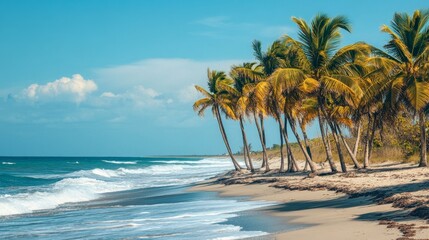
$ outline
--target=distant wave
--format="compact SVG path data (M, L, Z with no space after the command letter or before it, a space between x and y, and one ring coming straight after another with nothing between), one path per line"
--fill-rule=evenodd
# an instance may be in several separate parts
M37 178L29 176L18 176L0 173L0 179L1 179L0 183L0 187L6 187L15 186L13 187L20 186L33 186L53 183L59 180L54 178L51 179Z
M3 165L14 165L17 163L11 162L2 162Z
M103 162L115 164L137 164L137 161L120 161L106 160L102 160Z
M191 161L189 160L161 160L153 161L154 163L158 163L177 164L215 164L215 165L219 164L224 165L229 163L228 158L204 158L206 159L196 160Z
M70 173L65 176L70 177L86 177L97 178L102 177L103 179L110 178L115 178L124 177L127 175L138 175L143 174L155 176L153 175L169 175L175 173L179 173L184 170L184 166L174 165L154 165L143 168L127 169L129 168L119 168L115 170L97 168L90 170L81 170L76 172ZM188 168L192 168L191 166Z
M79 164L79 161L74 161L76 162L68 162L66 163L73 164Z

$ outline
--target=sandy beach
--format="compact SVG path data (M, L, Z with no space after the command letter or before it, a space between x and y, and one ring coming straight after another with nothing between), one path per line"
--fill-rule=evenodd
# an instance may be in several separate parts
M429 225L426 214L429 192L429 185L427 181L429 173L429 169L415 168L401 164L383 164L366 171L352 172L345 174L326 175L310 177L302 173L291 174L263 173L251 175L247 173L231 175L227 174L218 178L192 188L193 191L212 191L219 192L221 196L249 196L255 200L277 201L279 205L269 210L270 214L277 216L284 217L286 222L292 224L307 225L301 229L273 234L268 238L277 239L350 239L429 239Z

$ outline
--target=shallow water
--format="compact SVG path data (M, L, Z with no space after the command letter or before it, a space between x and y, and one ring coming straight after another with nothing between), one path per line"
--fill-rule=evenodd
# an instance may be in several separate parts
M276 205L272 202L250 201L244 198L220 198L217 193L205 192L187 192L186 187L232 168L230 161L224 158L60 158L25 158L2 158L0 168L0 238L13 239L225 239L234 239L264 235L286 228L281 221L260 212L264 208Z

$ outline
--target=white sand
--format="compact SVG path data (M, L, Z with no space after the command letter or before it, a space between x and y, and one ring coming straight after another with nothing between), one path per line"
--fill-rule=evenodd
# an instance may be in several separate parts
M406 216L407 211L392 207L392 204L383 204L379 205L371 201L369 197L350 198L345 194L326 190L308 191L292 191L279 188L270 187L270 185L280 184L313 186L321 183L346 188L355 191L373 189L377 187L386 187L394 191L399 184L402 190L394 194L406 194L429 201L428 194L429 189L424 187L429 175L429 169L414 169L385 171L366 173L357 173L346 177L342 174L327 176L318 176L314 178L306 178L300 175L282 177L276 176L277 182L268 184L264 183L258 184L238 184L228 185L207 183L193 188L194 191L216 191L225 196L250 196L256 200L278 201L283 208L274 210L272 214L283 217L291 224L312 224L302 229L274 234L272 239L285 239L289 240L300 239L347 239L351 240L370 239L381 240L386 239L397 239L405 236L397 227L387 227L387 225L380 225L378 219L383 216L391 217L403 224L416 224L411 228L416 231L416 235L409 239L429 239L429 225L426 221L414 217ZM274 177L269 176L258 176L257 179L266 179ZM254 176L247 176L243 179L255 179Z

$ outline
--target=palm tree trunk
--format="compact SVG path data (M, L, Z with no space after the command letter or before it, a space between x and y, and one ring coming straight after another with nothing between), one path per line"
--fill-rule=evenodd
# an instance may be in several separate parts
M371 128L370 128L372 120L370 113L368 113L368 121L366 135L365 147L364 154L364 168L369 168L369 155L370 143L371 139L370 134Z
M255 171L252 160L250 154L249 145L247 145L246 148L247 155L250 168L251 172L255 172ZM246 138L246 142L247 144L247 140Z
M309 144L308 136L306 130L301 121L298 121L299 126L303 135L304 143L304 144L306 148L306 150L312 160L312 155L311 150ZM308 171L308 163L306 162L305 164L304 171Z
M308 136L306 130L302 125L301 123L300 126L302 133L303 134L304 144L306 148L307 152L312 159L312 155L311 148L310 148Z
M369 146L369 151L368 160L372 159L371 158L371 157L373 146L375 134L376 129L377 125L377 114L374 114L372 126L371 131Z
M284 114L284 124L280 118L281 125L282 123L283 134L284 140L285 138L287 153L287 157L288 161L287 170L289 172L293 172L293 168L294 164L292 161L292 155L290 149L291 147L288 139L287 122L287 118Z
M249 146L246 135L245 131L244 133L244 137L246 142L246 148L247 156L249 164L250 169L252 173L255 172L255 171L252 160L250 155L250 151Z
M281 114L279 114L276 110L275 116L274 116L276 120L277 120L279 124L280 142L280 155L281 159L280 159L281 164L279 170L279 172L284 172L284 163L283 146L283 139L282 126L280 121L281 119ZM277 106L275 104L275 106L277 110Z
M265 148L267 147L265 139L265 130L263 124L264 126L264 120L261 114L259 114L259 118L260 124L259 126L261 126L258 131L258 135L260 131L262 135L262 140L260 141L264 141ZM262 156L262 164L261 168L265 167L265 163L266 164L268 160L267 154L266 152L264 153L263 151ZM257 123L258 125L256 118L257 117L254 117L256 125ZM264 151L264 149L261 150Z
M311 158L307 152L303 145L300 137L296 129L296 124L295 122L285 110L285 115L286 115L289 121L289 123L291 127L291 129L295 136L297 140L298 144L302 151L306 160L307 161L310 168L311 172L315 173L317 171L316 167Z
M294 172L299 171L299 168L297 164L293 154L292 151L289 140L288 139L288 134L286 125L287 123L287 118L285 114L284 118L285 122L282 121L281 117L279 117L279 120L281 127L283 131L283 135L285 142L287 151L288 161L288 166L287 171L290 172Z
M279 126L280 140L280 157L281 163L280 167L279 172L284 172L284 162L283 145L283 136L281 124L279 122Z
M239 120L240 124L241 134L242 132L243 144L243 151L245 163L247 167L247 169L251 171L252 172L254 172L253 165L251 162L251 160L248 148L246 133L245 133L243 121L242 117L240 116Z
M257 128L258 132L262 147L263 155L263 165L261 167L262 169L265 165L265 171L270 171L269 165L268 162L266 148L263 138L262 131L259 124L258 120L255 114L253 114L254 118Z
M320 108L318 112L318 116L319 128L320 128L322 141L324 146L327 158L327 160L333 173L337 173L338 171L335 163L333 160L333 158L331 148L329 141L326 136L325 131L323 119L320 112Z
M266 147L266 137L264 125L264 119L262 114L259 114L260 123L262 135L263 137L263 141Z
M350 156L355 166L355 168L359 169L361 168L359 163L356 158L356 157L353 153L342 133L341 128L335 122L335 125L338 130L338 132L344 145L345 145L346 149Z
M297 162L292 152L292 150L290 146L288 150L288 155L290 159L291 165L290 164L290 169L287 171L291 172L295 172L299 171L299 166L298 168Z
M356 139L353 150L353 154L357 159L357 155L360 141L361 135L361 129L362 123L361 125L361 121L360 118L357 124L357 134Z
M243 146L243 157L244 163L246 167L247 170L251 170L250 169L248 162L247 155L247 151L245 150L245 146Z
M240 166L234 157L229 144L225 131L220 113L219 112L219 107L217 106L215 106L215 113L218 123L221 134L225 145L232 161L236 171L241 171L241 167Z
M423 111L420 111L419 114L420 135L421 144L420 149L420 158L419 167L426 167L428 166L427 159L427 152L426 129L426 125L425 116Z
M246 149L244 145L244 142L243 145L243 149L242 147L243 153L242 151L244 163L246 167L247 170L251 170L250 169L247 158L247 154Z
M263 142L265 146L265 149L266 147L266 138L264 126L264 122L263 115L261 114L259 114L260 126ZM268 159L267 152L266 154L266 149L265 150L265 155L263 155L264 157L264 163L267 163Z
M347 172L347 168L345 163L344 156L342 151L340 142L339 141L338 134L336 130L332 124L329 121L328 119L328 124L330 126L334 140L337 150L341 167L342 172Z
M331 129L337 149L338 154L342 171L345 172L347 172L346 164L345 163L343 154L339 140L337 131L335 127L328 117L328 115L323 105L321 105L321 109L325 119Z

